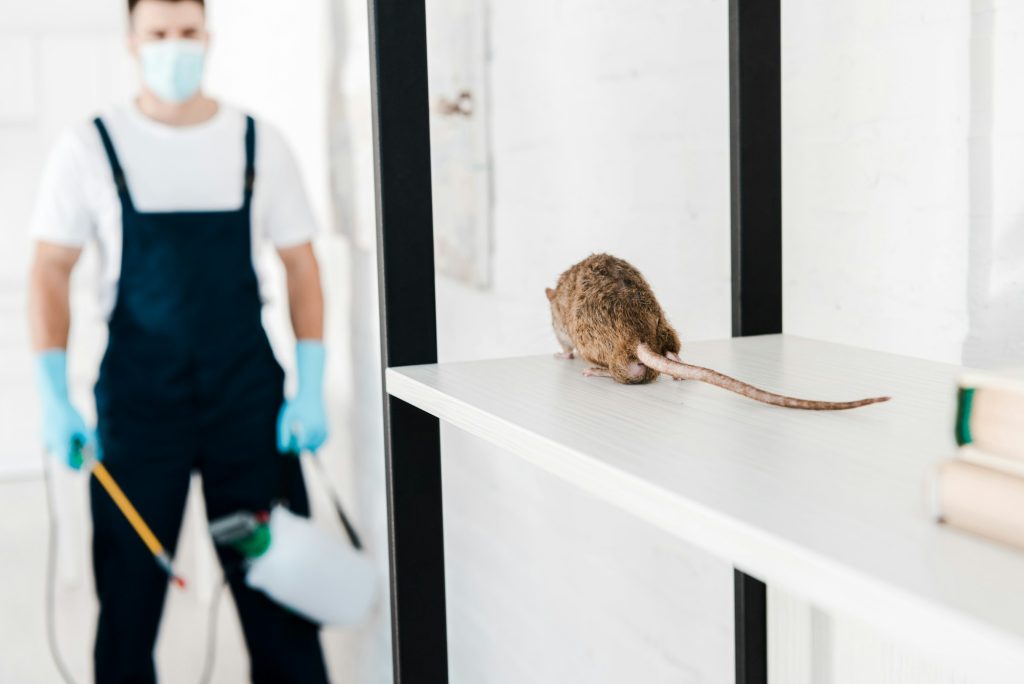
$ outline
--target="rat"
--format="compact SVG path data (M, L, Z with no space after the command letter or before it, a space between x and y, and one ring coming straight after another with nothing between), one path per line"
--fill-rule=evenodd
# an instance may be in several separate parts
M799 399L766 391L711 369L684 363L679 356L681 345L678 334L668 321L650 286L639 271L625 260L606 254L593 254L562 273L555 288L546 288L555 334L563 351L555 356L570 359L577 353L595 366L584 371L583 375L609 377L623 384L647 384L664 374L678 380L697 380L711 384L760 402L790 408L813 410L844 410L886 401L891 397L878 397L846 402L837 402Z

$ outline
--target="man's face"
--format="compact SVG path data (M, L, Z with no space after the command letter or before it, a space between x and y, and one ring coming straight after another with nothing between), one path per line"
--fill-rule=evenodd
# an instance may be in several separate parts
M163 40L197 40L206 45L208 38L205 26L205 14L203 6L199 3L186 0L174 2L163 0L143 0L136 5L129 19L130 23L129 45L132 53L138 59L140 47L148 42Z

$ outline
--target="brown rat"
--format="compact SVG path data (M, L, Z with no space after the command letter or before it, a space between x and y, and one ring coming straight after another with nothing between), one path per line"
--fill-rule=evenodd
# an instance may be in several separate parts
M632 384L650 383L663 373L679 380L699 380L765 403L792 408L815 410L841 410L887 401L890 397L879 397L847 402L834 402L798 399L765 391L710 369L683 363L679 357L680 343L679 337L668 321L650 286L638 270L626 261L607 254L594 254L568 269L560 277L555 289L547 288L546 293L551 305L553 327L563 351L559 356L572 359L575 351L597 367L586 370L584 375L613 377L619 383Z

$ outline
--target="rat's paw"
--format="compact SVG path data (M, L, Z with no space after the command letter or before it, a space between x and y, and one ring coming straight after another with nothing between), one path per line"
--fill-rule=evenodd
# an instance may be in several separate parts
M574 352L566 352L562 351L564 352L559 352L554 354L555 359L567 360L571 360L575 358Z
M589 377L611 377L611 373L609 369L595 366L587 369L582 372L582 375Z

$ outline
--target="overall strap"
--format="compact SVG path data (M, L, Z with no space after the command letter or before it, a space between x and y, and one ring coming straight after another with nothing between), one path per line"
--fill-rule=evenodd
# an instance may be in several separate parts
M120 163L106 127L101 119L98 117L94 119L94 124L98 131L111 167L113 178L120 198L125 208L134 210L134 206L128 189L123 169Z
M245 152L246 158L244 185L244 204L247 208L251 203L255 178L255 124L254 119L250 116L246 116Z

